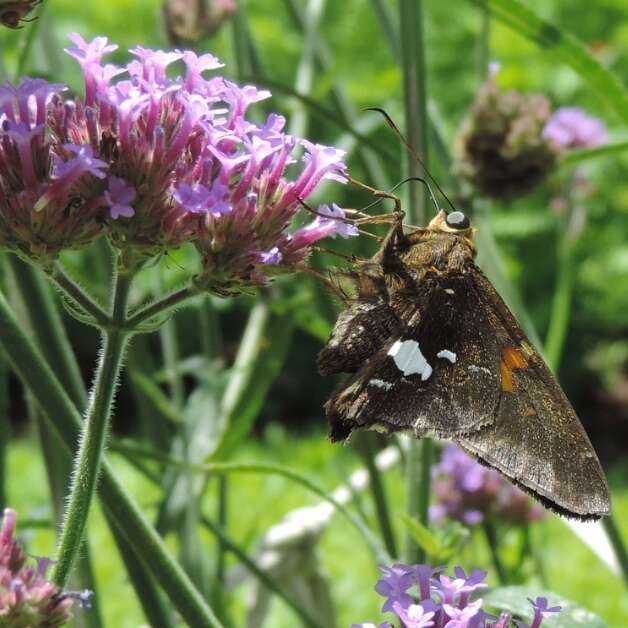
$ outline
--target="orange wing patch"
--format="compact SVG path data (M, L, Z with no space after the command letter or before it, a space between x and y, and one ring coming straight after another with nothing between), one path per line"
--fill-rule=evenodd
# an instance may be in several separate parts
M527 368L528 362L522 351L513 347L508 347L503 350L500 365L502 390L506 392L513 392L513 376L512 371L517 368Z

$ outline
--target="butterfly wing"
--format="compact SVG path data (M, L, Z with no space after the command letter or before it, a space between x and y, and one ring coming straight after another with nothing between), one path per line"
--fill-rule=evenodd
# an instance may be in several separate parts
M490 327L489 312L483 309L476 293L466 288L466 274L431 275L409 292L397 292L389 304L398 321L398 326L372 355L364 357L362 366L326 404L333 441L347 438L354 429L362 428L382 430L386 432L411 431L418 437L429 434L447 438L477 430L493 422L500 397L500 382L499 362L502 348Z
M585 431L561 388L541 357L528 342L515 319L493 287L478 268L471 273L469 284L486 309L492 313L493 329L503 345L500 364L501 382L501 393L494 420L481 430L455 439L462 447L485 464L496 469L559 513L581 519L594 519L610 512L610 500L606 478Z

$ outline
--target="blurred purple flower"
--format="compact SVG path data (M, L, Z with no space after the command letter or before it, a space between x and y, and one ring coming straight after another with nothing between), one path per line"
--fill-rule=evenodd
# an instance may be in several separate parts
M433 626L437 628L509 628L513 626L511 614L503 612L498 618L482 609L483 599L470 600L469 595L488 585L483 582L488 572L475 568L468 577L463 567L458 566L454 568L455 578L442 574L437 578L433 577L442 568L435 568L429 565L407 565L398 563L390 567L379 567L384 574L375 587L376 592L387 598L381 611L394 613L401 622L402 628L420 628ZM538 597L535 601L529 600L535 611L534 622L530 628L539 628L545 616L560 611L560 607L548 608L547 598ZM375 623L352 624L352 628L376 628ZM428 587L423 580L427 577L429 581ZM391 624L379 624L380 628ZM517 625L524 628L520 621Z
M72 618L71 609L76 600L81 607L90 608L93 592L87 590L80 592L64 592L46 578L46 572L52 561L46 558L38 558L34 566L27 563L26 556L15 539L16 512L8 508L4 512L3 524L0 533L0 615L2 626L7 628L40 627L57 627L65 624Z
M526 496L522 491L505 480L495 471L481 465L454 444L444 446L440 463L433 468L433 491L438 503L430 508L430 515L433 520L449 517L471 526L482 522L486 516L496 516L517 523L537 521L545 515L543 509Z
M608 132L605 123L600 119L590 115L578 107L560 107L552 116L547 123L543 132L544 137L560 147L567 149L591 148L608 143Z

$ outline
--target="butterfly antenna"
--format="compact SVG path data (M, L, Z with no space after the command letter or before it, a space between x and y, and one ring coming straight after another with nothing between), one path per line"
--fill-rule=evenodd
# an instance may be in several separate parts
M404 136L393 120L385 110L377 107L367 107L365 111L373 111L378 113L384 117L387 123L404 145L410 154L423 169L427 175L439 192L444 198L452 209L452 210L456 211L455 207L449 198L427 168L423 161Z
M405 184L409 182L419 182L424 184L428 190L433 204L437 211L440 209L439 205L432 189L430 185L426 180L422 178L417 176L412 176L414 177L409 177L396 184L390 191L393 192L400 187Z

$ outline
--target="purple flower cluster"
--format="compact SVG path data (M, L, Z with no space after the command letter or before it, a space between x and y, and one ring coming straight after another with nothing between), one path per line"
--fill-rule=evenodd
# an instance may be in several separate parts
M86 590L82 592L64 592L46 579L46 572L51 560L44 558L38 558L35 565L27 564L26 556L14 537L16 522L16 512L7 508L4 512L3 524L0 533L0 624L7 628L19 628L27 626L34 628L55 628L68 622L72 616L70 610L76 600L83 607L90 607L92 592Z
M543 133L544 137L559 147L565 149L577 149L592 148L608 143L608 133L607 128L603 121L588 114L580 108L574 107L561 107L554 113L545 126Z
M54 259L62 249L83 246L105 233L119 249L131 248L149 256L191 241L203 256L203 281L211 288L263 284L269 264L295 265L307 255L310 246L322 237L355 235L358 231L346 224L341 208L322 206L320 215L309 225L290 234L288 229L301 205L324 179L346 182L343 151L290 136L284 132L285 119L272 113L262 125L246 119L249 106L269 97L270 93L250 85L242 87L219 76L205 78L204 73L223 66L213 55L176 50L171 52L136 47L130 51L136 58L122 68L102 60L117 47L101 36L88 43L75 33L66 52L81 65L85 82L85 99L65 100L60 96L66 87L37 79L26 79L18 86L0 85L0 244L40 261ZM167 69L176 62L186 67L183 76L169 79ZM288 179L287 167L296 173Z
M495 471L481 465L454 444L444 446L440 463L433 468L433 492L438 503L430 508L430 515L433 520L449 517L468 525L478 524L487 516L494 516L516 523L532 522L541 519L544 515L544 510L530 499L522 491L505 480Z
M384 575L375 586L375 591L386 599L381 611L394 613L400 621L403 628L490 628L508 628L513 625L511 614L503 612L499 617L487 613L482 607L483 599L471 600L472 594L488 586L484 582L487 572L475 568L469 576L461 566L454 567L454 578L441 573L444 568L434 568L429 565L414 565L396 564L391 567L384 566L380 568ZM535 600L529 599L534 611L533 623L529 625L519 621L515 622L518 628L539 628L544 618L561 610L559 606L549 607L547 598L539 597ZM351 628L377 628L374 623L366 622L358 624L353 624ZM388 622L379 623L379 628L392 628L392 624Z

